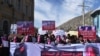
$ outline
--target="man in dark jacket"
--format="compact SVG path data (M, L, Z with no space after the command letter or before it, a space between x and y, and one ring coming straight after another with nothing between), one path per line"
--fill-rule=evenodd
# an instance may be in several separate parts
M2 56L2 41L0 36L0 56Z
M85 42L83 38L83 35L79 35L78 39L79 38L77 41L77 43L81 43L84 44Z
M0 40L2 48L1 49L2 56L8 56L10 52L8 51L10 50L9 45L8 37L8 36L4 34L5 35L2 35ZM3 42L3 40L6 41L8 41L8 42ZM5 46L6 43L8 46Z

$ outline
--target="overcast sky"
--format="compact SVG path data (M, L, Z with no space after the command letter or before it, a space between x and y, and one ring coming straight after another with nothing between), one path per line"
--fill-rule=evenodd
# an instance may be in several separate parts
M83 4L82 3L83 0L34 0L35 4L34 17L35 22L33 23L35 23L35 27L40 28L42 25L42 20L54 20L56 22L56 26L58 26L62 24L75 17L82 15L82 7L78 6ZM85 5L89 7L85 8L85 12L87 12L91 10L93 10L99 7L100 6L99 1L100 3L100 0L85 0Z

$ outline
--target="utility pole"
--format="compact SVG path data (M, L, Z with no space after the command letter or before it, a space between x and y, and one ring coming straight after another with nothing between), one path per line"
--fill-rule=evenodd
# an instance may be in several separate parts
M85 1L83 0L82 3L82 5L78 5L82 7L82 9L83 17L82 15L83 21L83 26L85 26L85 16L84 18L85 11L85 7L89 7L90 6L85 6Z
M33 15L34 11L33 6L34 8L34 0L31 0L32 4L31 5L31 20L33 20L33 27L34 25L34 16Z
M83 26L85 26L85 18L84 20L85 16L84 18L85 8L85 4L84 0L83 1L83 6L82 4L83 9L82 7L83 15Z

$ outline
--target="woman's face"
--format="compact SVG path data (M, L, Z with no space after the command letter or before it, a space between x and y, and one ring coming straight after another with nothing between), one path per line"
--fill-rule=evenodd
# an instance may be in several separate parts
M87 49L86 56L96 56L96 54L92 47L88 47Z

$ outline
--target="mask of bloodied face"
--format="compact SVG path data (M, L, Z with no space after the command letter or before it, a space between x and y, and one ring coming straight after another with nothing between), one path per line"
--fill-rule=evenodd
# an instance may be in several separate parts
M93 47L88 47L86 52L86 56L96 56L96 54Z

